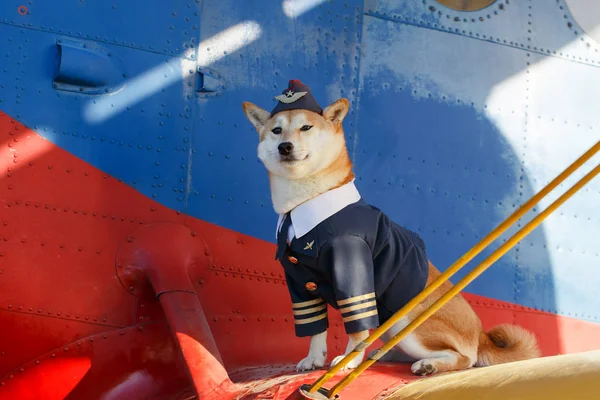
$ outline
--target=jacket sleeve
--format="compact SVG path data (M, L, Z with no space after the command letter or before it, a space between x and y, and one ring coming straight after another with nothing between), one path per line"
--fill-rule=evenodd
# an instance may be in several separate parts
M320 268L327 270L331 268L332 283L337 304L340 308L346 333L352 333L375 328L379 325L376 296L375 292L373 262L371 249L364 239L353 235L344 235L333 238L329 243L324 245L319 257Z
M326 331L328 327L327 308L327 303L320 297L315 297L306 289L305 283L287 272L285 274L287 286L291 297L295 331L296 336L301 337L312 336Z

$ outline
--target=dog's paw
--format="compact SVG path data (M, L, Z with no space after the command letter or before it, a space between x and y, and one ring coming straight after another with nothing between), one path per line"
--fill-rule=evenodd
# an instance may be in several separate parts
M437 372L437 368L435 366L431 361L432 360L423 359L425 360L420 360L416 362L412 365L411 370L413 374L422 376L426 375L430 375L436 372Z
M325 364L325 356L315 356L309 355L297 364L296 369L299 372L313 370L323 367Z
M361 355L359 354L352 360L343 367L342 367L341 371L342 371L355 368L360 364L361 360ZM332 367L338 364L345 356L346 355L341 355L339 356L334 358L329 366Z

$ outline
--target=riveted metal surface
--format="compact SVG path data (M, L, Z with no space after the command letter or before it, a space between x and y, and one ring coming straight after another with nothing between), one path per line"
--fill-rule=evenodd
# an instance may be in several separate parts
M578 29L564 1L549 2L542 0L512 1L498 0L489 6L480 10L464 12L451 9L434 0L427 0L412 2L398 2L386 0L365 0L365 13L372 17L463 36L469 37L474 39L526 50L536 53L550 55L593 65L600 65L600 56L592 47L590 39Z
M116 273L123 287L138 298L148 301L156 298L165 291L183 291L192 293L192 285L190 281L196 280L201 272L213 265L210 251L203 239L194 231L183 225L170 223L155 223L143 226L131 232L119 247L116 258L115 265ZM160 274L160 280L154 271L163 269L168 270L169 274ZM162 255L163 249L170 249L168 257Z
M122 289L115 284L110 266L116 248L110 241L110 235L119 231L123 233L136 223L122 217L118 205L104 200L100 193L112 185L120 185L114 179L65 158L66 152L59 150L51 155L47 152L49 144L43 139L5 115L0 115L0 139L5 145L0 148L0 158L3 162L5 176L0 191L5 207L0 228L3 278L0 282L2 304L23 306L23 312L29 312L64 318L118 326L125 325L131 320L133 309L129 308L129 313L114 313L110 311L122 308ZM55 190L57 181L68 179L75 191ZM86 297L77 302L72 302L72 294L86 289ZM97 191L86 199L79 194L87 187L94 187ZM110 226L103 237L98 230L98 226ZM48 290L33 290L47 286ZM99 265L90 269L88 265ZM95 306L101 302L103 306Z
M101 398L105 395L109 398L147 398L153 396L166 396L175 392L181 387L187 385L187 379L176 347L170 338L169 329L165 323L147 325L141 325L83 337L50 350L26 363L20 365L0 378L0 399L68 399ZM99 359L98 354L105 355Z
M77 320L55 315L49 315L43 311L38 314L36 309L29 313L23 313L19 308L27 309L27 306L11 304L11 308L3 304L0 310L0 316L3 328L0 337L0 377L4 377L27 362L68 343L78 340L79 338L113 330L115 327L87 321L82 318ZM44 332L43 336L40 332Z
M600 66L600 56L598 44L587 35L580 26L569 9L567 2L563 0L558 0L549 4L541 0L528 0L527 7L530 20L528 31L530 35L531 50L537 53L545 54L579 63ZM600 16L596 16L597 21Z
M0 41L6 52L0 56L4 60L0 69L0 108L13 117L23 121L40 135L146 195L176 209L183 209L186 187L192 112L190 101L196 77L194 61L136 50L125 47L103 43L101 47L123 62L125 71L124 86L119 92L102 95L92 95L61 91L51 85L58 70L59 50L57 41L65 38L65 36L0 24ZM84 45L94 45L91 41L78 41ZM32 106L39 110L35 113L28 112Z
M195 56L195 46L199 31L201 2L193 0L166 3L159 1L146 2L142 5L125 1L99 2L89 2L81 0L61 0L59 10L55 9L56 4L28 2L25 6L22 1L10 0L0 3L0 22L28 29L98 41L157 53L172 54L186 53L189 57ZM148 35L148 29L152 30L153 34Z
M565 57L542 55L539 49L517 46L499 46L488 40L474 40L468 35L452 33L418 23L371 14L367 10L361 67L362 91L355 162L359 187L365 198L387 212L396 220L421 233L427 244L434 263L443 269L553 178L598 138L594 128L598 116L587 105L595 101L583 87L588 82L598 82L597 67L574 62ZM468 288L471 292L566 315L584 310L588 320L597 322L595 297L585 301L573 291L578 276L585 276L585 286L597 284L598 279L588 266L596 257L591 235L572 234L598 230L591 207L598 202L596 183L592 182L587 190L563 208L573 210L573 229L560 229L553 216ZM536 36L552 25L538 21L533 30L519 28L532 26L536 15L546 19L555 5L538 2L529 4L510 2L510 7L526 8L529 12L520 12L518 17L503 22L505 31L523 32L525 41L536 43ZM572 243L588 256L577 264L582 275L575 274L566 259L559 262L550 242ZM425 6L378 1L373 6L388 13L403 7L403 15L419 15L416 10ZM547 120L564 116L551 130L557 133L549 137L547 126L538 126L541 117ZM412 54L411 62L398 62L396 54ZM401 128L397 128L397 114L390 111L391 104L401 115ZM473 261L479 261L495 249L494 244ZM478 34L482 38L487 21L480 21ZM565 46L572 40L570 34L561 36ZM521 221L503 237L510 235L526 221ZM574 140L567 146L565 128ZM541 203L543 208L555 197Z
M526 55L521 51L459 36L366 16L365 42L380 45L367 47L363 55L361 81L365 88L361 98L361 111L359 123L359 138L368 136L357 149L355 161L359 184L365 198L384 210L395 220L420 233L425 240L433 263L443 269L479 240L533 193L499 127L491 120L481 117L487 110L506 124L506 128L521 131L526 92L523 78L497 101L492 111L487 103L488 91L509 70L517 71L525 65ZM512 299L515 264L510 261L514 250L468 287L469 291L503 299ZM515 185L523 185L523 199L504 203L505 194L514 190ZM392 54L416 54L412 63L395 63ZM396 116L388 111L392 101L401 114L402 126L397 128ZM473 261L478 262L497 247L497 242ZM442 54L447 63L435 63ZM443 149L460 149L460 157L454 152ZM458 279L466 274L467 268L453 279ZM461 68L448 68L447 64L458 64ZM477 65L467 60L480 59ZM457 47L465 50L460 53L454 52Z
M159 302L155 298L151 300L147 300L136 299L136 310L134 319L135 323L143 324L146 323L161 321L165 319L165 315Z
M486 41L519 48L524 48L528 45L526 30L523 25L523 17L526 13L526 6L521 2L515 1L497 0L488 7L478 10L465 12L452 9L443 5L439 2L434 0L427 0L411 2L407 1L398 2L386 0L365 0L365 13L370 16L378 18L415 26L464 36L479 40Z

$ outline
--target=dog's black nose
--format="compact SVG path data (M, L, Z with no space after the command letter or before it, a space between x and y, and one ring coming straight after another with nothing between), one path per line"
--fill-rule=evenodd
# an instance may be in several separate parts
M283 155L288 155L292 152L293 148L293 144L290 142L283 142L279 144L278 149L280 154Z

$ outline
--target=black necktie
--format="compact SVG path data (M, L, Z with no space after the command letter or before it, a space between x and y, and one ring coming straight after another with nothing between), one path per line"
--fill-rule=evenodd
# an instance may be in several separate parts
M290 213L287 213L284 218L280 231L278 233L278 245L275 259L278 260L284 252L286 248L287 244L287 240L289 228L291 224L291 217Z

